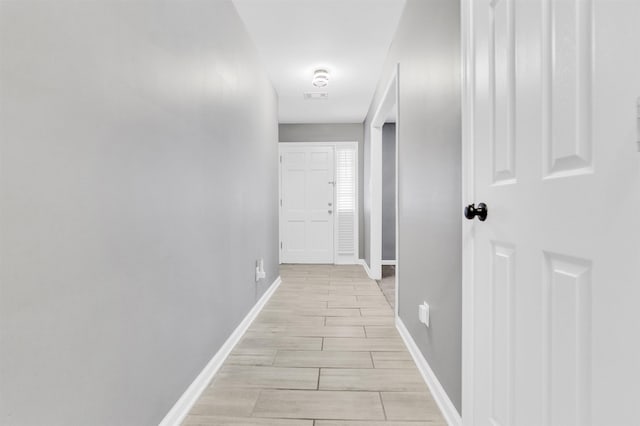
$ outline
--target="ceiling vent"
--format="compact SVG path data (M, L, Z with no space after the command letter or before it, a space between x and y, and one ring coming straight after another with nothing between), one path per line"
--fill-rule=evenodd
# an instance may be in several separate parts
M304 99L307 100L327 100L328 98L328 92L305 92L304 95Z

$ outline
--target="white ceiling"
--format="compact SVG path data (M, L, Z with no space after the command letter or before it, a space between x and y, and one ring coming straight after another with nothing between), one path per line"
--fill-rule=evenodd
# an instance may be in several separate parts
M404 5L406 0L234 0L235 5L257 47L269 75L279 96L279 119L281 123L358 123L364 120L375 90ZM329 85L322 89L315 88L311 83L313 71L318 68L327 68L330 73ZM325 91L329 94L329 100L303 100L303 93Z

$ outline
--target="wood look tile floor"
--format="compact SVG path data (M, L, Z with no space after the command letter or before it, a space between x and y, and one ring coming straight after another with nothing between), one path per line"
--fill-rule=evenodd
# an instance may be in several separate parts
M375 281L369 280L361 266L307 265L281 265L282 283L238 344L184 421L183 425L238 426L446 426L445 421L395 328L393 311Z

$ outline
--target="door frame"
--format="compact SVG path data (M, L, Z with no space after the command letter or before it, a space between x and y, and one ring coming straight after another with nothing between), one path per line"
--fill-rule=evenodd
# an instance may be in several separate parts
M461 118L462 136L461 140L462 166L462 196L460 210L461 215L464 206L475 202L474 160L475 86L475 56L474 25L473 17L474 11L473 0L461 0L461 44L462 50L461 61ZM474 322L474 261L475 221L463 220L462 227L462 375L461 411L462 425L473 426L475 409L474 390L475 367L474 360L475 335Z
M278 232L279 240L279 246L278 250L279 258L279 264L282 264L282 247L283 237L282 232L283 228L282 199L282 156L283 148L292 147L332 147L334 156L334 182L336 177L336 147L341 146L347 146L355 150L355 162L354 166L356 171L355 176L355 202L354 247L353 262L342 262L336 263L340 257L337 252L337 239L335 221L335 216L334 214L333 264L354 264L358 263L359 253L359 239L360 234L359 229L359 215L360 211L359 198L359 147L357 141L336 141L334 142L278 142L278 153L279 157L278 164L278 206L279 228ZM334 190L333 208L335 212L335 192Z
M395 208L396 212L396 257L395 261L396 267L396 306L395 313L398 317L399 259L399 191L399 153L400 143L399 135L400 119L399 96L399 64L397 63L394 67L383 95L379 102L370 124L370 162L369 184L370 204L369 255L368 271L370 278L377 280L382 279L382 128L390 112L396 107L396 184Z

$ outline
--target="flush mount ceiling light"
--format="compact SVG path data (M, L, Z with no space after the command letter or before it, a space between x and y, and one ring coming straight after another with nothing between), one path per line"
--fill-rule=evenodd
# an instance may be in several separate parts
M325 69L318 69L314 71L312 83L315 87L325 87L328 85L329 77L329 72Z

